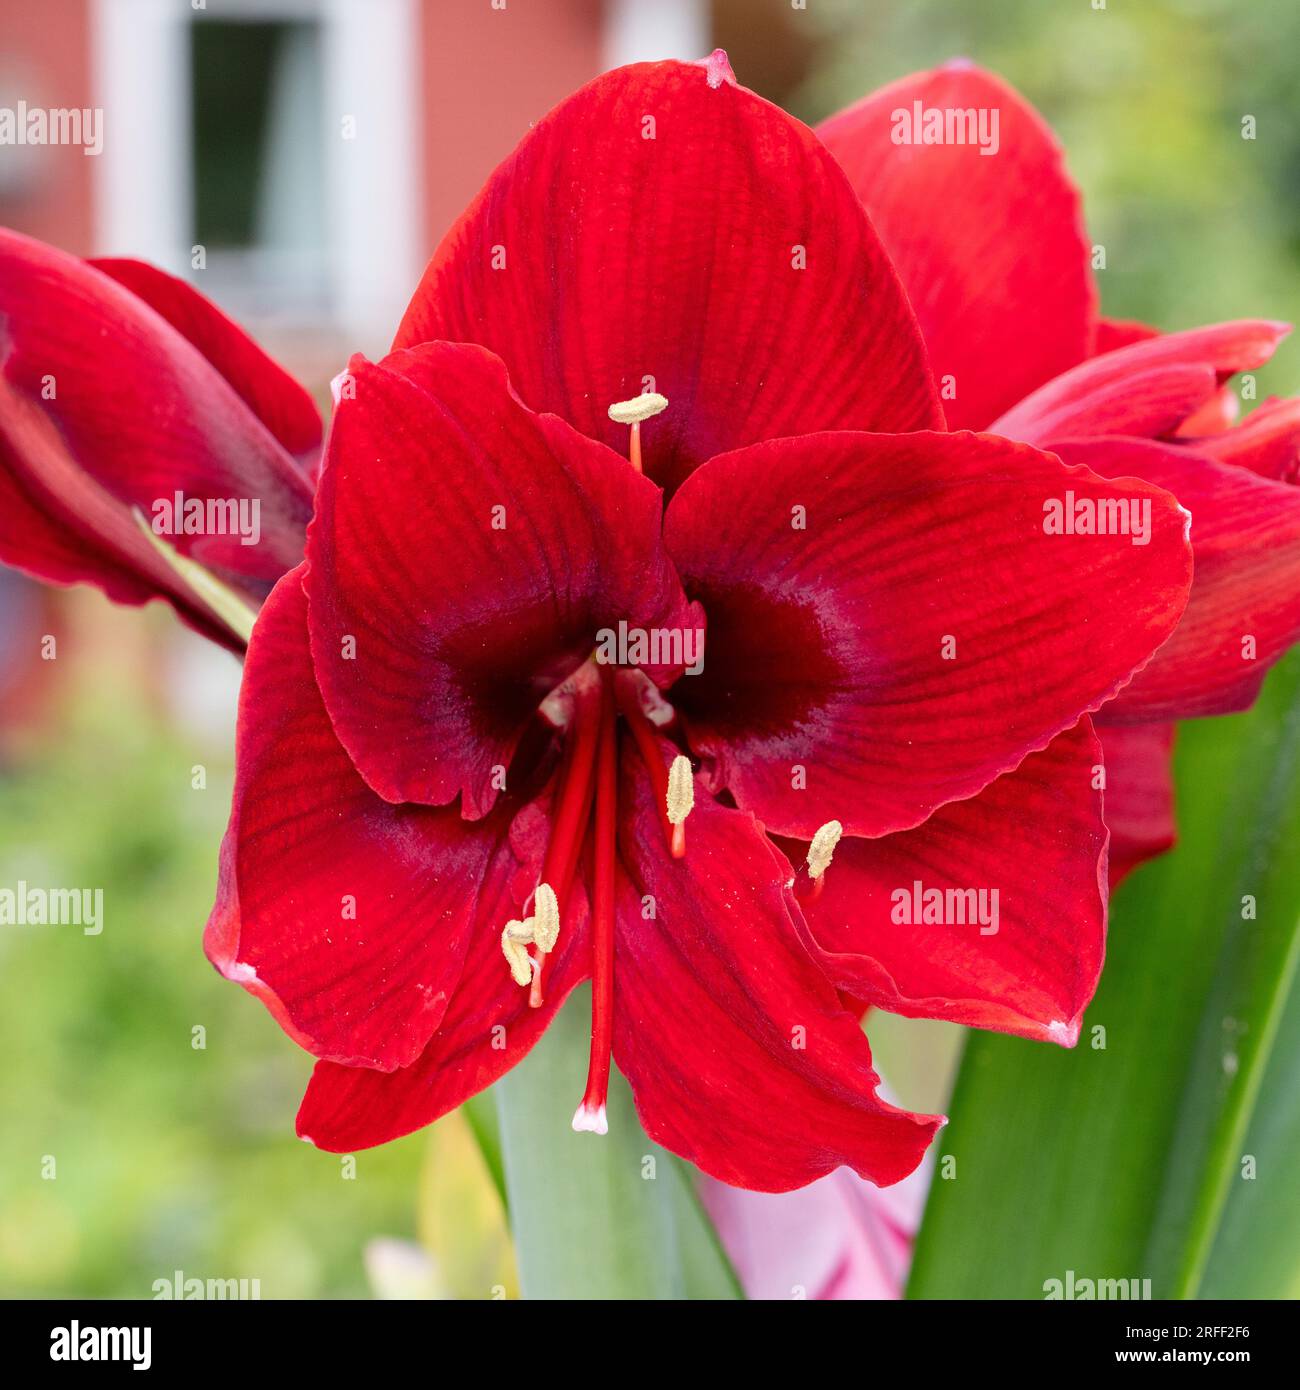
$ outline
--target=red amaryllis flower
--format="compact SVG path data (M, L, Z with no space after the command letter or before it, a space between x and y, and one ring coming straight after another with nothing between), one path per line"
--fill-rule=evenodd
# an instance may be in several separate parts
M818 132L847 173L893 259L918 314L951 426L986 429L1045 448L1108 477L1142 477L1173 493L1192 515L1195 578L1186 612L1171 641L1096 722L1107 753L1106 821L1111 831L1114 878L1174 842L1169 758L1174 719L1247 708L1271 664L1300 637L1300 493L1294 486L1300 453L1300 401L1272 401L1229 429L1235 399L1223 386L1232 375L1263 365L1287 329L1277 322L1245 321L1161 336L1146 327L1101 319L1079 196L1052 133L1033 109L1001 80L966 63L955 63L890 85L822 124Z
M880 1101L866 1039L839 995L1069 1042L1097 979L1103 943L1105 841L1089 712L1111 700L1175 627L1190 581L1183 515L1169 495L1143 482L1113 482L1015 441L935 431L942 417L910 309L849 185L809 131L738 86L718 54L705 65L642 65L603 76L542 120L495 175L435 256L387 359L353 362L340 390L304 567L282 578L262 612L250 647L241 706L235 802L206 946L217 967L263 999L292 1035L320 1058L299 1117L299 1132L334 1151L374 1145L428 1123L495 1079L526 1053L575 984L592 977L592 1056L576 1127L601 1129L611 1054L629 1080L648 1134L727 1183L776 1191L803 1184L843 1163L882 1184L913 1170L938 1122ZM1099 506L1138 505L1151 517L1151 543L1045 532L1042 503L1069 490ZM925 904L1001 891L994 930L942 928ZM888 926L893 890L918 893L918 921ZM815 901L840 922L813 942L805 910ZM707 629L703 665L688 641Z
M322 439L320 417L309 395L212 304L183 282L143 263L126 260L85 261L0 228L0 559L54 583L91 582L117 602L138 603L162 596L195 628L238 651L245 641L150 541L135 512L176 551L194 561L256 608L279 576L300 561ZM241 514L246 526L208 525Z

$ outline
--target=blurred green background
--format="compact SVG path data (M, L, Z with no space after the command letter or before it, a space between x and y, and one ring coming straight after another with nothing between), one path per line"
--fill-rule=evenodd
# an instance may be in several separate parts
M428 1135L356 1156L356 1172L294 1140L291 1122L310 1066L257 1004L213 973L199 950L231 788L233 662L178 631L165 613L115 610L89 592L60 600L47 628L60 634L60 656L27 672L25 693L0 707L0 885L23 879L103 886L107 928L96 938L67 927L1 928L0 1295L149 1295L160 1276L260 1278L262 1297L365 1295L393 1284L433 1293L454 1287L474 1240L453 1229L428 1181ZM814 0L800 13L783 0L717 5L715 39L729 45L740 77L812 122L886 81L962 53L1000 72L1040 107L1061 135L1109 266L1100 276L1105 312L1173 329L1234 316L1300 317L1300 125L1293 72L1300 47L1300 7L1291 0L1112 0L1100 11L1087 0L912 0L900 5ZM872 1036L896 1094L918 1109L943 1105L952 1061L952 1030L887 1021ZM1298 391L1300 349L1290 343L1260 376L1261 395ZM365 1248L375 1237L394 1237L387 1274L367 1274ZM466 1202L463 1220L490 1245L492 1217ZM441 1261L426 1268L413 1247L421 1237ZM458 1159L468 1186L479 1182L467 1150ZM1257 139L1241 139L1242 116L1257 118ZM57 1161L57 1182L41 1177L46 1155ZM206 788L191 787L194 765L206 767ZM206 1029L206 1047L192 1047L194 1028Z
M343 1178L340 1160L295 1141L291 1120L309 1072L309 1059L286 1041L267 1013L212 972L198 948L232 784L230 733L197 731L171 716L159 696L172 676L164 654L176 639L169 615L120 611L87 596L50 667L73 666L39 730L14 753L0 787L0 881L103 886L105 926L97 937L70 925L0 929L0 968L5 984L0 1033L5 1078L0 1119L0 1294L150 1297L158 1277L259 1277L263 1297L366 1293L360 1249L370 1235L413 1233L421 1141L417 1138L358 1156L355 1179ZM207 789L192 788L194 765L206 767ZM56 1181L42 1177L47 1154L57 1162ZM94 628L93 646L99 660L78 639ZM192 1046L196 1026L206 1031L203 1049Z

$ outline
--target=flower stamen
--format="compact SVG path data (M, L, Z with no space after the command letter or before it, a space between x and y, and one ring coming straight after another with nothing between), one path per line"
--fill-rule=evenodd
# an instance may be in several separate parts
M824 824L815 832L806 856L806 874L810 882L809 901L815 901L821 894L824 887L824 876L832 861L835 849L841 838L844 829L837 819Z
M518 985L525 987L531 984L535 967L535 963L526 948L526 944L534 939L531 925L532 919L527 922L513 920L507 923L502 933L501 944L513 978Z
M685 755L677 755L669 768L665 800L667 820L672 827L671 852L674 858L683 858L685 853L685 822L694 807L694 780L690 761Z
M629 425L631 429L629 445L629 460L638 473L643 471L640 442L640 429L642 422L651 418L665 410L669 403L667 398L656 392L645 392L640 395L625 401L614 403L608 407L609 418L617 423Z
M555 891L545 881L538 885L534 897L534 917L530 919L532 923L533 938L543 953L553 952L559 937L560 921L558 900Z
M809 876L814 879L820 879L832 862L834 851L843 833L842 824L836 819L824 824L816 831L810 844L806 859Z
M671 822L668 816L668 794L669 772L664 764L658 741L658 732L640 705L636 691L630 681L619 680L615 686L619 708L635 741L649 774L667 844L676 859L684 856L684 832Z

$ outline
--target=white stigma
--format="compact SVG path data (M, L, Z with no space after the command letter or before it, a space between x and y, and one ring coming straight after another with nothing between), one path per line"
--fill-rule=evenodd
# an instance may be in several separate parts
M833 820L823 825L816 831L809 847L806 859L809 877L814 880L819 879L831 864L835 849L842 835L842 826L839 821Z
M669 771L666 799L667 820L674 826L683 824L694 807L694 783L690 761L685 755L678 755L674 759Z
M533 937L542 952L549 953L555 949L560 929L560 918L558 900L554 891L547 883L540 883L536 891L534 901Z
M585 1102L577 1108L572 1120L572 1129L576 1132L590 1132L603 1135L608 1134L606 1108L603 1104L597 1107L590 1107Z
M628 425L638 424L657 415L666 409L669 403L666 397L654 392L647 392L628 400L611 404L608 409L609 418L617 423Z

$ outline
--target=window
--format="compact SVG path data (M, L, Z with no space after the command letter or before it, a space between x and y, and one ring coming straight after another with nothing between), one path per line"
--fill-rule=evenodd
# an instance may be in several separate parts
M321 34L318 23L202 21L190 27L190 150L194 243L205 249L209 292L240 313L301 319L331 316L325 194L326 186Z
M141 256L183 276L253 327L322 332L318 345L331 352L355 348L376 355L385 350L421 267L419 53L415 0L230 0L198 9L175 0L95 0L95 82L105 114L104 154L95 161L97 246L102 254ZM202 268L193 265L194 247L202 247Z

